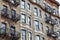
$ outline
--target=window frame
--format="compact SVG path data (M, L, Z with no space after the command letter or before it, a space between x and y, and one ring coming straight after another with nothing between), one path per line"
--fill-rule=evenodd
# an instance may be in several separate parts
M31 4L27 3L27 9L31 10L30 9L30 5Z
M27 23L30 27L31 25L31 17L28 17L27 19Z
M6 33L6 30L7 24L3 22L1 22L1 33L4 34Z
M24 23L26 23L26 15L25 14L21 14L21 22ZM22 20L22 16L24 16L23 20L25 21L23 22Z
M35 20L34 20L34 27L36 31L39 31L40 30L39 26L39 21ZM37 22L38 24L36 24Z
M32 40L32 33L30 31L28 34L28 40ZM29 35L30 35L30 36L29 37Z
M20 35L23 37L20 39L24 40L26 40L26 34L26 30L22 29L22 31L20 31L24 34ZM25 34L23 33L24 31L25 33ZM24 38L25 38L25 39L24 39Z
M21 8L24 9L25 9L25 1L23 0L21 0Z
M38 10L35 6L34 8L34 15L37 16L38 16Z
M14 36L15 34L15 30L16 32L15 26L12 26L11 24L10 28L10 32L11 36Z
M36 37L39 37L39 40L40 40L40 37L39 35L36 35Z

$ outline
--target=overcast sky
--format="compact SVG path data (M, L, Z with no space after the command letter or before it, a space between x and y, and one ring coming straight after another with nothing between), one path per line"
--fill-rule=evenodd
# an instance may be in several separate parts
M60 4L60 0L55 0L58 1ZM59 8L59 14L60 12L60 6Z

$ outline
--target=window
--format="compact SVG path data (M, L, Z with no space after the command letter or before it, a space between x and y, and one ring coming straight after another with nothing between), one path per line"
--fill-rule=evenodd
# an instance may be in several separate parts
M46 6L46 4L44 2L43 5L44 9Z
M32 0L35 2L37 2L37 0Z
M56 10L56 15L58 12L58 17L59 15L59 10Z
M39 13L41 19L42 17L41 10L39 10Z
M9 1L13 4L15 4L16 0L11 0Z
M56 10L54 8L53 11L54 13L52 14L56 14Z
M32 40L32 35L30 31L28 34L28 40Z
M45 18L47 18L46 12L45 14Z
M24 30L22 30L22 40L26 40L26 31Z
M7 12L7 6L3 5L1 12L2 10L2 14L6 14Z
M58 40L60 40L60 31L57 31Z
M26 23L26 16L27 15L23 14L21 16L21 21L22 23Z
M1 34L5 33L6 31L6 23L2 22L1 27Z
M59 20L55 19L57 27L58 27L58 21Z
M38 11L36 7L34 7L34 15L38 16Z
M40 36L38 34L36 37L36 40L40 40Z
M52 9L50 6L48 6L46 7L48 7L48 11L50 11L51 13Z
M11 9L11 13L12 17L16 17L16 11L13 9Z
M56 24L58 24L57 18L56 20L55 18Z
M39 5L40 4L40 0L38 0Z
M34 27L36 31L40 30L39 27L39 23L36 19L34 22Z
M27 7L30 11L30 5L31 4L27 3Z
M60 31L56 32L58 33L58 37L60 37Z
M60 20L59 23L60 25Z
M44 24L40 23L40 27L43 32L43 25Z
M11 36L14 36L15 34L15 27L13 26L11 26L10 29Z
M21 8L23 8L24 10L25 6L25 1L23 0L21 0Z
M49 31L49 27L47 25L46 27L46 32L48 32Z
M31 19L32 18L28 17L27 22L30 27L31 25Z

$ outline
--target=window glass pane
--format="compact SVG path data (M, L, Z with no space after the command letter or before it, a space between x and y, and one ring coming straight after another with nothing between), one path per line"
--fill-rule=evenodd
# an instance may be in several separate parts
M1 32L2 34L5 33L6 29L6 25L7 24L3 23L1 25Z
M49 27L47 25L46 27L46 32L48 32L49 31Z
M25 1L23 0L21 2L21 8L23 8L24 10L25 6Z
M40 36L36 36L36 40L40 40Z
M60 25L60 20L59 23Z
M37 8L34 8L34 15L38 16L38 13Z
M32 0L35 2L37 2L37 0Z
M58 36L59 38L60 36L60 31L57 32Z
M3 14L7 13L7 7L4 5L3 4L1 11L2 11L2 15Z
M22 40L26 40L26 31L22 30Z
M39 13L41 19L42 17L41 10L39 10Z
M54 8L53 11L54 13L52 14L56 14L56 10Z
M30 11L30 4L28 2L27 7Z
M43 25L44 24L40 23L40 28L42 32L43 30Z
M37 0L39 4L40 4L40 0Z
M35 20L34 23L35 30L37 30L38 32L39 28L39 22Z
M21 17L21 21L22 23L26 23L26 18L25 14L22 14Z
M28 21L27 21L29 26L31 26L31 19L32 18L28 17Z
M10 2L14 4L15 3L14 0L10 0Z
M2 23L1 28L4 28L5 30L6 25Z
M28 36L28 40L32 40L32 35L29 31Z
M16 13L16 11L12 9L11 10L11 15L15 17Z
M11 34L14 35L15 33L15 28L11 27L10 30Z

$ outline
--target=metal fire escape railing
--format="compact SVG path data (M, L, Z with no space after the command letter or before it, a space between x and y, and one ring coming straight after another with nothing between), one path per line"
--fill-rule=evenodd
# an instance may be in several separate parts
M11 20L16 22L20 20L20 15L19 14L15 12L16 13L11 13L11 10L8 10L8 18Z
M52 12L49 14L50 16L46 16L45 21L46 22L52 25L55 25L56 23L57 22L53 19L52 19L51 15L54 13L53 9L49 7L45 6L44 5L44 9L47 11Z
M11 20L16 22L20 20L20 15L16 13L14 16L13 13L12 14L10 10L3 11L2 9L1 13L1 17L2 16Z
M8 10L8 8L7 9L2 9L1 14L3 17L5 17L5 18L9 18L10 20L17 22L18 20L20 20L20 15L16 13L16 14L14 14L15 12L14 13L11 13L11 10ZM12 8L13 6L18 6L20 4L20 0L2 0L9 3L10 9L14 9ZM14 5L12 6L12 5ZM13 15L14 14L14 15Z
M57 32L54 31L54 26L56 23L57 22L53 19L52 19L51 15L54 13L53 10L50 9L50 10L46 7L44 7L46 11L52 12L49 14L51 16L46 16L45 18L45 22L50 24L51 26L52 24L52 29L50 31L50 28L47 32L47 35L51 37L56 38L58 37Z
M6 38L11 39L18 40L20 37L20 32L16 31L15 32L14 34L11 32L9 28L3 29L4 28L0 28L0 36L3 37L8 37Z
M51 24L51 25L55 25L56 23L56 21L50 17L46 17L45 20L45 22Z
M2 0L6 2L7 2L13 6L17 7L20 3L20 0Z
M47 33L47 35L53 37L53 38L57 38L58 37L57 33L52 30L48 30Z

